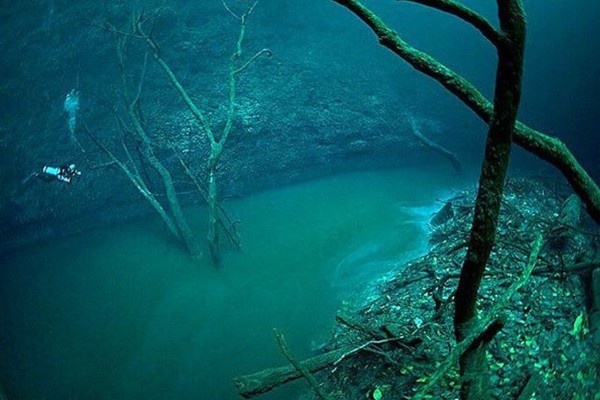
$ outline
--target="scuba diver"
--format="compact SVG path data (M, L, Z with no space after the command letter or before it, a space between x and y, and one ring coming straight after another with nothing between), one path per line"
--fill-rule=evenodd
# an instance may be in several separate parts
M58 181L68 183L72 183L74 176L81 176L81 172L77 170L75 164L72 163L66 164L59 167L45 166L39 171L35 171L28 175L28 176L21 180L21 184L14 189L9 197L14 198L19 195L28 187L32 178L36 177L46 182Z
M41 172L34 172L33 175L38 177L47 182L56 180L68 183L71 183L75 176L80 176L81 172L77 170L75 164L72 163L67 165L63 165L59 167L48 166L44 166Z

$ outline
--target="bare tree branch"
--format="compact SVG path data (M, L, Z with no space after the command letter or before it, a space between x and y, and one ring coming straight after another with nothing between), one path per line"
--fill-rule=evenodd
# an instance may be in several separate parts
M456 155L449 150L433 141L422 134L420 128L419 124L415 117L409 114L407 118L411 127L411 131L416 138L425 146L433 151L438 153L446 157L451 164L453 168L458 175L462 174L462 164Z
M127 165L118 159L91 131L85 124L84 126L84 130L95 144L116 164L131 182L141 195L146 199L159 215L167 227L170 233L176 238L180 238L178 230L175 224L166 211L150 191L141 177L137 173L132 171ZM128 151L123 142L124 148Z
M450 69L428 54L414 48L400 38L398 34L384 23L379 17L357 0L333 0L346 7L361 19L377 36L381 44L389 49L407 62L415 69L436 80L445 88L471 109L486 123L490 122L493 112L493 105L479 90L463 77ZM513 137L514 142L528 151L553 165L559 169L586 206L586 210L596 223L600 225L600 189L584 168L580 164L562 141L535 130L517 120Z
M242 18L239 16L230 9L232 8L230 8L225 0L222 0L223 7L235 18L239 20Z
M437 9L441 11L455 16L463 20L473 26L496 47L500 46L505 39L501 32L500 32L495 28L482 16L459 2L452 0L396 0L400 2L411 2L420 4Z
M267 48L264 48L259 51L242 65L242 66L234 70L234 74L236 74L236 75L240 73L244 70L258 58L263 54L267 56L267 57L271 57L273 54L271 50Z
M288 361L305 379L318 397L323 400L330 400L329 396L325 394L319 384L311 373L302 364L297 361L291 353L288 347L282 332L274 328L275 337L281 351L284 356Z
M158 45L151 36L150 36L144 32L142 20L141 19L136 22L136 31L140 34L137 36L144 40L151 50L153 56L161 68L166 74L168 78L179 93L185 104L194 117L200 122L200 125L210 142L211 146L215 144L216 141L209 123L207 119L199 108L195 104L185 89L179 81L170 67L162 58L160 54L160 49Z

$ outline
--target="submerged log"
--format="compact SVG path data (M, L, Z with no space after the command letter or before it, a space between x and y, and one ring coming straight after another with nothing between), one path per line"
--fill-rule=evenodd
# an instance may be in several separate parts
M251 398L271 390L286 383L304 377L295 367L289 365L283 367L271 368L255 373L234 378L233 382L240 395L245 398ZM350 349L342 348L325 353L299 362L302 368L312 374L322 370L332 365Z

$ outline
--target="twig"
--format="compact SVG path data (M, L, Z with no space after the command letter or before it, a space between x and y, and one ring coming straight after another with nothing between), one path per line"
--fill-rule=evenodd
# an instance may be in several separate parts
M234 70L233 73L237 75L245 69L253 62L259 57L264 54L268 57L272 57L273 53L270 49L266 48L264 48L259 51L247 61L240 67Z
M72 140L81 152L85 155L86 153L86 151L84 147L82 146L74 132L70 134L70 136Z
M222 3L225 9L235 18L239 20L241 20L241 17L234 13L230 8L227 3L223 0L222 1Z
M112 33L123 36L136 38L139 39L143 39L143 37L142 36L123 31L116 28L114 26L107 22L103 24L100 24L93 22L89 23L85 23L89 26L97 28L103 30L107 32Z
M363 326L355 321L350 321L349 318L338 314L335 319L342 324L350 328L363 333L367 335L376 339L382 339L382 335L378 334L378 332L373 331L368 328Z
M380 356L384 358L388 363L396 366L400 366L400 364L392 358L389 354L384 351L379 350L375 349L365 348L364 351L372 353Z
M284 356L295 369L303 376L320 399L325 400L330 400L330 398L325 394L313 375L306 369L294 358L289 349L285 340L283 333L276 329L274 329L275 338L279 346L281 351Z
M258 0L255 0L253 3L242 17L243 18L247 18L253 11L257 5L258 4Z
M408 118L412 133L422 144L431 150L440 154L448 159L456 173L460 175L463 171L462 164L456 155L449 150L428 138L421 133L419 125L415 117L409 114Z
M389 339L371 340L362 344L361 345L350 350L341 355L333 364L335 366L348 357L370 346L388 343L400 340L400 338L387 338Z

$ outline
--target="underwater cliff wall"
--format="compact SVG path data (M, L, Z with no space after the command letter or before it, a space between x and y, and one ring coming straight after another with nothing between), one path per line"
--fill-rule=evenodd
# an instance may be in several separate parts
M342 9L330 1L302 2L261 0L249 21L244 51L246 57L267 46L274 56L257 60L240 76L232 136L224 150L220 171L222 195L227 198L275 186L353 170L439 164L447 161L427 152L411 134L407 116L415 116L425 121L424 133L456 152L467 165L478 165L486 127L437 85L409 68L377 44L375 38ZM81 130L84 122L104 144L119 152L119 134L109 107L123 103L114 36L102 27L128 29L133 9L155 10L154 2L125 3L116 1L71 3L65 0L35 0L1 3L2 27L0 74L5 78L0 86L0 154L4 164L0 172L0 237L5 244L67 234L153 212L118 169L103 166L108 160ZM553 1L549 18L543 5L528 4L531 31L525 77L523 117L564 138L574 131L588 131L598 122L591 105L598 102L597 65L588 55L598 53L598 45L589 41L591 22L598 13L597 4L583 2L577 11ZM217 0L193 4L183 1L166 1L156 15L153 35L161 47L161 53L217 130L222 127L226 110L228 60L236 40L238 24ZM149 59L141 95L141 107L158 155L171 170L185 202L192 203L198 200L171 147L175 147L199 177L203 178L209 146L162 71ZM494 54L474 31L453 19L410 5L399 12L395 3L380 5L381 11L417 46L425 48L480 86L485 95L492 97ZM56 165L74 161L84 174L71 185L22 180L45 165ZM63 104L66 96L73 88L80 92L80 106L75 134L86 153L71 139ZM134 82L139 78L147 48L133 39L128 46L127 68ZM577 65L555 61L560 54L571 54L574 41L582 45ZM563 27L551 47L545 39L554 23ZM150 171L142 170L152 190L160 194L160 186ZM583 107L565 106L576 93L586 100ZM585 142L579 152L590 151ZM539 162L523 156L525 162Z

